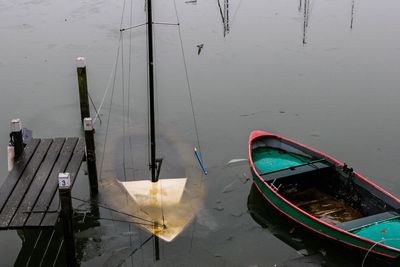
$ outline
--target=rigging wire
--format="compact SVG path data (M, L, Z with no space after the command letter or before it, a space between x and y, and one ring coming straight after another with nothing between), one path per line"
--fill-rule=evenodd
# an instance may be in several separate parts
M154 235L150 235L145 241L140 244L140 246L133 250L127 257L127 258L130 257L140 249L148 242L154 237ZM122 263L117 266L120 266L124 263Z
M121 28L120 31L124 31L133 29L147 25L147 23L144 23L140 24L132 26L125 28ZM131 26L131 23L130 24Z
M96 111L96 114L94 118L93 119L93 126L96 121L98 117L100 120L100 112L102 108L109 89L111 88L110 84L113 79L113 90L114 92L115 81L116 71L118 63L119 53L121 42L121 37L122 35L120 34L118 49L114 67L109 77L109 80L107 84L105 92L103 95L101 103L100 103L98 111ZM125 6L126 0L124 0L122 14L120 24L120 30L122 27L123 19L125 10ZM91 100L93 105L94 105L92 100ZM112 98L111 101L112 103ZM114 72L114 76L113 74Z
M185 69L186 79L189 94L193 119L194 126L196 135L197 143L198 148L201 159L202 157L200 142L197 123L194 107L192 94L189 80L185 54L184 51L182 38L181 31L176 2L176 0L174 0L174 5L178 27L178 31L180 40L181 47L183 60ZM193 226L191 235L191 239L190 243L189 252L191 252L193 247L194 234L195 230L196 223L193 223ZM203 180L201 180L202 184ZM196 221L196 216L195 219Z
M118 64L121 46L122 33L120 33L118 49L117 48L116 62L115 66L114 71L112 86L111 97L110 101L109 110L107 121L106 131L104 141L102 157L100 167L100 179L102 179L103 165L104 164L105 150L107 142L108 132L109 134L109 128L111 113L113 102L115 87L117 70L117 66Z
M85 214L85 216L91 218L99 220L103 220L115 222L120 222L124 223L133 224L141 226L154 226L154 223L144 223L127 220L118 219L102 217L89 214ZM78 215L76 216L73 217L76 218L80 216ZM76 210L79 211L86 211L84 210Z
M135 219L141 220L145 222L151 223L153 225L154 222L150 220L144 218L131 214L115 209L107 206L99 202L94 203L99 207L100 207L107 210L120 214L125 215L129 217L131 217ZM90 204L94 202L93 201L89 201L75 197L70 197L73 199L81 202Z
M97 112L96 113L95 117L93 119L93 126L97 119L98 119L101 121L100 117L100 113L105 101L105 99L107 95L110 88L112 87L111 84L113 80L114 75L113 75L115 72L116 67L117 69L117 58L114 63L114 65L110 74L105 91L103 95L102 99ZM118 59L118 56L117 57Z
M99 115L99 113L95 105L93 100L92 99L91 95L88 91L88 96L93 107L95 111L96 115L96 117L98 117L101 125L102 122L101 119Z
M202 155L202 151L201 149L199 136L198 127L197 121L195 113L193 100L191 87L189 79L188 70L187 66L185 53L184 50L182 37L180 23L177 9L176 0L174 0L174 5L178 27L178 31L180 42L181 49L184 66L185 69L186 81L189 95L193 120L196 136L197 144L200 155L201 157Z
M129 126L130 120L130 103L131 81L131 77L132 69L131 71L132 63L132 32L130 29L129 34L129 46L128 67L128 95L127 118L127 122ZM130 14L129 23L130 27L132 25L133 15L133 0L131 0L130 3ZM131 157L132 164L132 168L133 168L133 156L130 136L128 136L129 150ZM129 238L129 243L132 248L132 246L133 242L132 237L131 235ZM131 224L128 224L128 228L129 232L132 231L131 226ZM128 202L128 197L129 197L126 193L126 202ZM133 259L131 256L131 264L133 267ZM139 235L140 241L141 244L142 242L141 235L140 237ZM134 174L134 169L132 169L132 175ZM124 141L126 137L124 135ZM125 178L126 180L126 175ZM143 258L143 253L142 256Z

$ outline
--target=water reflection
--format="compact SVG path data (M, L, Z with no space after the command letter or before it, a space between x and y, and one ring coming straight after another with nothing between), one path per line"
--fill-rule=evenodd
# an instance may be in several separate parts
M276 237L297 251L300 257L287 260L281 263L280 266L361 266L365 254L357 254L357 252L348 250L335 243L331 243L307 230L299 227L272 207L269 203L260 193L255 185L253 184L249 193L247 206L251 216L260 226L267 229ZM369 257L365 262L364 266L395 266L375 258Z
M222 21L223 25L224 35L224 37L229 33L230 29L229 9L229 0L224 0L223 7L221 7L221 5L220 0L218 0L218 5Z
M63 240L63 236L62 223L58 223L55 228L41 229L26 229L17 231L18 235L22 241L22 247L14 264L14 266L65 266L65 248ZM75 228L76 238L76 256L78 262L86 261L90 259L98 256L98 253L92 253L90 256L87 252L89 247L93 247L88 250L100 251L101 243L100 244L101 236L97 237L94 235L92 230L90 234L83 234L91 229L95 229L100 226L99 217L99 210L98 206L94 204L90 204L89 207L81 208L75 211L73 217L73 223Z
M352 0L351 15L350 29L353 29L354 16L355 0Z
M300 13L302 8L303 10L303 32L302 43L305 44L307 43L307 32L309 25L310 6L310 0L301 0L299 1L299 5L298 9Z

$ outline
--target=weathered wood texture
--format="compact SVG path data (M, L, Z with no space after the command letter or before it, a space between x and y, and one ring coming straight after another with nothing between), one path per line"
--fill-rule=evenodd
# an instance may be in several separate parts
M58 187L58 173L63 172L71 172L71 177L74 181L84 158L84 150L85 144L83 139L73 138L58 138L54 139L34 139L26 146L22 155L14 164L14 168L9 174L0 189L0 229L18 229L26 227L53 227L57 221L60 210L57 191ZM45 225L42 225L42 220L51 214L50 218Z

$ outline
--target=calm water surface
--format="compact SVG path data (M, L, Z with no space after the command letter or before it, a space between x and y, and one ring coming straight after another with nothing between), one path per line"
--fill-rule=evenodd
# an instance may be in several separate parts
M181 175L183 168L177 161L191 160L196 183L187 191L201 197L200 206L196 216L180 236L170 243L161 242L161 261L154 262L152 240L136 251L149 235L132 224L102 220L95 221L81 227L77 239L82 266L273 266L361 266L362 259L348 252L336 254L336 249L307 235L293 233L291 226L279 228L280 222L263 215L255 221L249 212L260 199L253 195L247 163L227 164L230 160L247 158L247 136L252 129L268 130L294 139L325 152L347 163L395 195L400 196L399 166L400 100L400 36L399 1L346 0L332 1L285 0L255 1L229 0L229 32L225 33L217 0L199 0L195 3L176 2L202 155L210 174L202 177L191 150L197 144L178 30L175 26L155 25L156 74L159 154L166 157L167 165L163 169L163 176ZM120 47L115 83L109 90L101 112L102 123L96 123L96 140L102 189L100 200L107 204L124 205L110 198L110 183L114 178L131 180L148 177L146 129L146 50L145 27L123 32L121 40L119 29L142 23L146 20L142 1L102 1L0 0L0 86L2 95L0 109L0 161L1 185L7 173L6 156L10 118L20 117L26 127L32 129L35 137L74 136L81 135L79 108L74 59L78 56L86 56L88 63L89 90L95 105L99 107ZM18 258L32 258L30 263L33 267L37 262L30 249L24 249L22 240L36 233L0 232L0 265L12 266ZM177 19L172 1L154 1L155 22L176 23ZM87 180L83 169L73 191L76 197L88 199ZM117 216L104 209L100 209L100 217L109 219ZM87 211L88 207L77 200L74 204L78 210ZM199 55L197 46L201 43L203 47Z

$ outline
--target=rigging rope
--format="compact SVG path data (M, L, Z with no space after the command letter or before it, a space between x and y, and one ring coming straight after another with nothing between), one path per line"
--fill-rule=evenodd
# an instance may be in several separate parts
M140 249L149 241L154 237L154 235L150 235L144 242L142 242L140 246L135 249L129 254L127 258L130 257ZM117 266L120 266L124 263L122 263Z
M104 93L100 104L97 112L96 113L95 117L93 119L93 126L96 121L98 117L100 121L101 120L99 116L107 95L110 88L111 88L111 84L113 80L114 74L116 71L118 60L118 56L117 56L113 67L108 80L106 88Z
M129 217L131 217L135 219L141 220L149 223L152 225L155 223L152 221L138 216L124 212L110 207L106 206L99 202L94 203L99 207L100 207L107 210L115 212L119 214L125 215ZM71 197L72 199L86 203L90 204L94 202L93 201L89 201L75 197Z
M104 163L105 151L109 129L110 119L111 115L111 111L113 102L113 98L115 89L116 76L117 70L117 66L119 58L120 51L121 45L122 33L120 33L119 44L117 51L116 61L113 78L113 83L112 87L111 98L109 108L109 112L107 122L105 138L103 147L103 151L102 156L100 168L100 179L102 179L103 165Z
M174 0L174 7L176 15L177 24L179 37L183 60L185 70L186 80L189 95L193 120L196 136L197 144L200 156L201 158L202 156L202 152L199 139L198 126L194 108L192 93L191 87L189 79L188 71L185 54L184 50L182 37L180 23L177 9L176 0Z
M196 135L198 150L199 150L200 158L202 158L202 151L201 149L199 136L197 122L196 118L195 113L192 95L191 88L188 76L188 72L187 68L186 59L184 51L182 37L181 33L180 22L177 9L176 0L174 0L174 7L176 15L176 18L178 26L178 32L180 40L181 47L184 65L185 69L186 79L188 89L190 100L194 126ZM193 223L193 225L190 242L189 252L191 253L193 246L194 235L196 223ZM198 219L197 218L196 216L194 220ZM202 184L203 180L201 180Z
M92 99L91 95L88 91L88 96L93 107L95 111L96 115L96 117L98 117L100 121L100 125L102 123L101 119L99 115L99 113L95 105L93 100Z
M388 241L399 241L400 239L400 238L387 238L389 239L382 238L381 240L374 243L368 250L364 257L362 262L361 267L364 267L365 262L367 258L367 257L374 247L383 242Z

